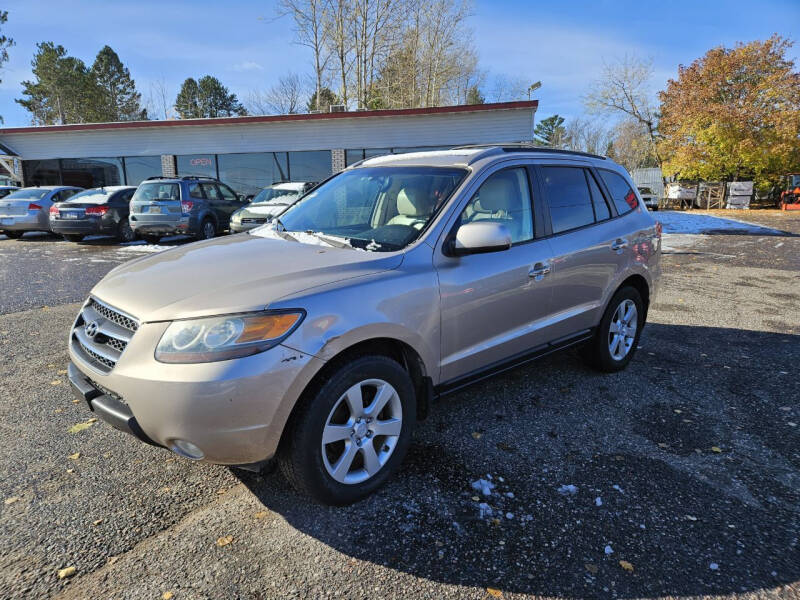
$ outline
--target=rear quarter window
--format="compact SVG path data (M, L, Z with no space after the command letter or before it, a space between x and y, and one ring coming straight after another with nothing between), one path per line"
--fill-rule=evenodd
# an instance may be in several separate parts
M620 215L625 214L638 207L638 200L635 193L624 177L617 173L604 169L598 169L599 174L605 183L610 193L617 210Z

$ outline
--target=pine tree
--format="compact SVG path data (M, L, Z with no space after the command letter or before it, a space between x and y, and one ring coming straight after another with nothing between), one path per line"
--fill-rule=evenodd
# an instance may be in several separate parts
M123 64L114 50L106 44L99 52L92 67L91 72L97 83L100 93L99 108L103 121L119 121L142 120L148 119L146 110L141 107L141 95L136 89L134 80L131 78L129 70Z
M466 100L465 104L469 105L480 104L485 104L485 97L482 95L478 86L471 86L468 90L466 96Z
M186 79L182 85L175 102L175 110L182 119L197 118L213 118L227 116L246 115L246 110L239 102L235 94L231 93L217 78L207 75L197 81L192 78Z
M330 106L333 105L340 104L340 99L334 92L327 87L322 87L319 96L319 101L317 101L317 95L314 91L307 104L308 112L315 111L326 113L330 112Z
M183 83L180 89L175 102L175 109L181 119L199 118L203 116L200 112L199 97L199 91L197 83L193 78L187 78Z
M534 127L534 140L541 145L558 148L562 146L565 141L566 128L563 125L565 119L557 114L542 120Z
M32 113L32 123L43 125L94 122L101 120L99 105L101 94L95 79L81 60L67 55L64 47L50 42L37 43L37 51L32 61L32 71L35 81L22 81L24 98L14 100Z

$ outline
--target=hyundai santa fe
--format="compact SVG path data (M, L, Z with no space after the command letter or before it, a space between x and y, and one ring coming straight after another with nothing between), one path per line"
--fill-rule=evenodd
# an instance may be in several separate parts
M94 287L71 329L69 377L77 396L86 400L96 415L117 428L190 459L258 469L274 456L293 486L331 505L351 503L376 490L396 471L411 442L412 429L435 398L483 378L560 349L578 345L587 363L606 373L621 370L633 359L659 275L661 228L650 216L625 170L610 160L591 155L509 145L465 148L370 158L334 175L269 224L240 235L189 244L118 266Z

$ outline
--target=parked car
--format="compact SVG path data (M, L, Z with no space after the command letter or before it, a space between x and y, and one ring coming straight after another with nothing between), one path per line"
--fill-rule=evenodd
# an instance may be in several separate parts
M654 193L650 187L640 186L638 188L639 194L643 202L647 208L653 211L657 211L659 207L659 200L658 196Z
M68 376L78 397L86 400L96 416L142 440L191 459L257 469L274 455L291 484L322 502L346 505L374 491L396 471L410 444L413 426L436 397L556 350L581 345L581 355L599 371L619 372L633 359L660 273L661 229L643 207L624 168L600 156L508 145L397 155L367 159L324 182L272 223L240 235L183 246L116 267L94 287L70 331Z
M14 186L0 186L0 198L4 198L5 197L11 193L19 190L21 188Z
M209 239L230 228L230 216L247 202L244 197L237 194L226 185L213 178L189 176L171 178L159 176L149 178L140 184L131 200L129 221L133 230L149 243L157 243L164 235L187 234L200 239Z
M297 201L303 195L315 187L318 183L312 182L285 182L272 185L263 189L251 200L250 204L239 209L231 216L231 232L243 232L271 221L273 217L280 214Z
M79 242L87 235L112 235L122 242L129 242L135 240L135 234L131 228L128 220L129 212L129 203L137 187L125 186L111 186L88 189L80 192L65 201L52 205L50 209L50 227L53 232L62 236L66 241Z
M28 231L49 231L49 210L53 203L65 201L83 188L64 186L43 186L23 188L0 199L0 233L4 233L10 238L18 238Z

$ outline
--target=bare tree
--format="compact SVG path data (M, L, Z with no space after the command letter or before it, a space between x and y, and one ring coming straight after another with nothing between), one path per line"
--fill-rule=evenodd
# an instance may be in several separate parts
M525 99L528 87L528 83L520 77L512 77L502 73L494 76L491 86L490 93L490 98L495 102L502 102Z
M606 64L600 77L593 85L585 99L585 103L589 111L596 114L621 114L642 126L646 131L651 146L650 151L656 159L658 166L662 166L663 162L657 148L657 117L650 86L653 71L652 62L632 56L627 56L613 64Z
M602 122L585 118L578 117L567 122L565 126L564 144L567 149L584 152L602 155L606 154L613 139L612 133Z
M256 90L250 92L245 103L249 114L295 114L301 112L304 107L304 99L308 94L308 88L297 73L289 73L280 78L276 84L264 91Z
M312 50L315 76L315 97L319 98L326 74L330 57L328 41L329 28L327 26L328 19L327 12L327 0L280 0L278 10L281 15L290 15L294 19L297 42Z
M349 104L350 99L348 86L353 65L353 57L354 43L352 34L353 8L353 0L328 0L328 5L326 26L327 32L326 40L329 46L329 50L335 60L335 69L338 73L339 85L339 94L345 107Z
M645 125L633 118L626 118L616 124L613 133L613 142L611 148L612 157L619 163L626 167L631 173L636 168L660 166L654 150L654 146L647 128Z
M148 115L155 119L169 120L175 117L174 104L173 100L175 95L163 76L150 82L148 94L145 103Z

